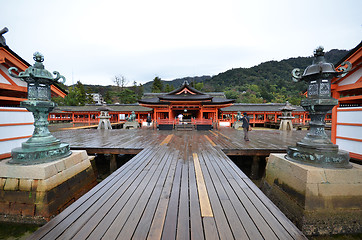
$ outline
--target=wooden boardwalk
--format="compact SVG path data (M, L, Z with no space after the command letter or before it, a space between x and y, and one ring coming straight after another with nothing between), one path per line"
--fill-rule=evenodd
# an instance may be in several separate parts
M71 144L71 148L106 149L110 153L138 149L138 154L32 235L29 239L198 239L306 239L301 233L224 153L225 149L232 151L248 151L280 149L297 141L302 133L295 132L287 136L271 131L267 133L255 131L250 134L250 142L242 142L242 132L234 130L222 131L194 131L190 132L139 130L113 130L109 131L87 130L58 132L54 135ZM272 144L261 136L271 134Z

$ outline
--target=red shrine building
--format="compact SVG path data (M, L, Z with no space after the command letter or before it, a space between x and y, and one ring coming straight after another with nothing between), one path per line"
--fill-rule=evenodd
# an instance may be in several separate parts
M186 80L179 88L168 93L158 94L152 94L150 99L147 95L141 100L139 100L139 105L153 109L153 119L159 123L163 120L170 121L180 121L178 120L194 122L194 124L209 122L209 125L218 118L219 109L225 107L231 106L235 100L226 99L223 93L203 93L190 86Z
M20 102L27 100L27 83L19 79L11 77L8 72L9 67L16 67L20 73L24 71L31 65L28 63L14 52L7 46L0 43L0 92L1 90L0 99L0 106L13 106L15 107L20 106ZM55 85L52 85L51 88L52 92L52 96L57 96L66 97L67 92Z
M338 99L338 105L333 108L332 113L332 127L331 138L332 142L338 145L342 149L350 152L350 157L357 159L362 160L362 67L361 69L362 61L362 42L361 42L336 64L338 69L339 67L343 66L343 62L347 61L352 64L352 69L348 73L348 74L341 78L336 78L332 79L332 97Z

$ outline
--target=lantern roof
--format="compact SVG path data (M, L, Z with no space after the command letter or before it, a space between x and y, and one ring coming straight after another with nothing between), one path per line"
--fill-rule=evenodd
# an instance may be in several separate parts
M279 109L282 111L292 111L296 109L296 108L293 107L289 102L290 101L286 101L286 105Z
M318 47L314 52L314 56L315 58L312 65L308 66L305 70L302 76L302 78L308 78L317 74L321 74L329 76L334 76L340 74L335 69L334 65L332 63L328 63L325 61L324 52L324 48L322 47Z

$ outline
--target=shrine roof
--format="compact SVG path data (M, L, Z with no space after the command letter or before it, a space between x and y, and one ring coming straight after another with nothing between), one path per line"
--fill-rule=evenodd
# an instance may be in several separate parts
M148 93L144 94L144 97L138 102L145 104L167 104L173 101L199 101L206 105L219 104L226 104L235 102L231 99L226 99L225 95L221 92L215 93L216 92L210 93L204 93L192 87L185 81L179 88L172 91L168 93Z
M357 46L349 51L348 52L344 57L339 60L335 66L338 66L348 59L350 57L362 47L362 40Z
M0 44L0 49L4 49L5 50L10 54L16 59L25 65L25 66L30 67L31 65L16 53L8 46L1 43ZM68 93L59 83L55 82L52 84L65 95L69 94Z
M204 102L203 104L207 105L208 104L221 104L234 103L235 101L234 99L230 99L222 98L214 97L211 102Z
M110 104L105 106L110 110L111 113L112 111L119 112L128 112L132 111L139 112L147 112L152 111L152 108L145 107L138 104ZM55 108L52 112L52 113L63 112L100 112L99 108L104 107L103 105L98 105L94 104L96 105L76 106L59 106Z
M180 101L195 101L210 100L213 98L212 96L204 94L200 95L184 94L180 94L178 95L168 95L160 96L159 99L162 100Z
M245 112L255 112L253 111L260 112L280 112L280 108L284 107L286 103L262 103L258 104L252 103L234 103L233 105L228 107L223 108L219 109L224 112L238 112L236 111ZM305 110L300 106L296 106L294 105L292 106L296 109L292 111L304 112Z
M167 93L162 92L164 93L144 93L142 99L157 98L161 96L163 96L167 94ZM223 93L225 92L207 92L203 94L206 94L212 97L226 98L225 94Z

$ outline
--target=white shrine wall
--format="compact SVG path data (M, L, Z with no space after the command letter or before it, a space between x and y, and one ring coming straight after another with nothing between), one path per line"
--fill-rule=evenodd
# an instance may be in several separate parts
M357 154L362 155L362 107L352 107L350 108L337 108L337 118L336 139L336 143L340 149L345 150L351 152L353 158L353 154Z
M6 107L0 107L0 159L11 157L10 156L11 149L18 147L21 147L21 143L25 142L29 138L30 138L34 130L34 126L33 125L34 121L33 114L29 112L24 108Z

